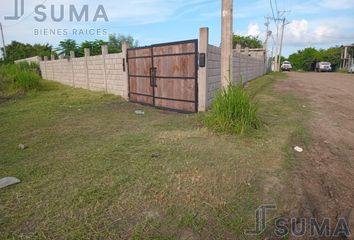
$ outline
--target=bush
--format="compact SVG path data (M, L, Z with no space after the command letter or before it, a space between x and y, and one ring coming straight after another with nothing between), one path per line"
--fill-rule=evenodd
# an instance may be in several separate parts
M39 74L40 73L39 68L37 64L22 63L18 64L8 64L0 66L0 95L4 96L15 95L19 93L23 94L24 93L30 90L36 89L39 87L39 83L41 78Z
M257 115L258 110L257 105L252 102L250 97L244 89L242 85L235 85L231 84L225 89L219 90L216 94L210 112L206 115L205 120L205 125L210 129L217 132L224 132L236 134L243 134L253 129L257 129L260 127L261 123Z
M40 79L41 79L39 75L33 72L20 72L14 76L14 81L16 88L21 90L24 91L32 90L37 88L39 84Z

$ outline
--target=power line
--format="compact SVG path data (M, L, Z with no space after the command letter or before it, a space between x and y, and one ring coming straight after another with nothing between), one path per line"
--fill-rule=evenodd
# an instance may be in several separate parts
M276 18L275 17L273 5L272 0L270 0L270 4L272 12L274 22L276 25L276 19L275 21Z
M275 0L276 11L278 14L279 10L278 12L278 7L277 0ZM279 14L278 17L279 19Z
M277 0L274 0L274 4L273 5L273 0L269 0L273 18L272 19L274 22L276 29L276 38L275 40L273 34L272 37L273 43L275 46L275 51L274 70L279 72L280 68L281 57L283 46L285 25L287 25L285 16L288 11L280 11L278 7L278 3ZM275 5L275 9L274 9L274 5ZM273 11L276 10L276 14L275 11Z

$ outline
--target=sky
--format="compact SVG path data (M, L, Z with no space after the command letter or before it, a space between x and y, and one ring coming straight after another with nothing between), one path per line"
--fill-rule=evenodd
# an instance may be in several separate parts
M109 34L118 34L131 35L138 41L140 46L181 40L194 39L198 38L199 27L208 27L210 34L209 43L219 47L221 34L221 0L24 0L24 6L23 15L17 20L4 20L5 16L14 16L15 0L0 0L0 21L3 26L6 45L14 40L27 43L48 43L56 47L61 40L71 38L81 42L85 40L103 39L107 40ZM235 34L256 36L264 42L266 34L265 17L277 15L277 11L286 11L283 16L288 20L285 29L283 55L288 55L306 47L326 48L337 45L354 43L354 0L234 0L234 15L233 30ZM79 13L86 3L88 7L88 21L70 21L70 5ZM269 50L273 48L276 37L276 31L275 22L271 19L270 28L273 34L269 41ZM54 11L54 17L60 16L60 10L63 6L64 19L57 23L51 19L52 15L51 10L52 6ZM108 22L102 17L103 11L99 11L100 16L94 21L99 5L103 6ZM41 4L47 9L39 8L40 14L35 13L35 7ZM47 18L39 23L35 18L43 18L44 14ZM270 1L274 7L272 12Z

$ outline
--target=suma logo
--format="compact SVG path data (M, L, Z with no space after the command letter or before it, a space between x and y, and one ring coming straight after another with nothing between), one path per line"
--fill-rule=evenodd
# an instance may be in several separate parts
M7 20L17 20L21 18L24 14L24 0L14 0L14 15L12 16L5 16L4 19Z
M107 14L103 5L99 4L93 11L88 4L83 5L79 7L72 4L66 6L62 4L60 5L53 5L47 6L43 4L40 4L35 6L32 12L34 15L34 20L38 22L44 22L49 19L55 22L69 21L70 22L88 22L90 21L95 22L99 20L109 21ZM25 11L25 7L24 0L14 0L14 12L13 16L5 16L5 20L18 20L23 16Z

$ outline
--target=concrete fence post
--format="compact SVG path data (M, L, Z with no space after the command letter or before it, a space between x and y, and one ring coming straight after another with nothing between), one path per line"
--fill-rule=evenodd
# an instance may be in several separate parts
M122 52L123 56L122 60L123 72L123 98L127 100L128 102L129 98L129 85L128 68L128 62L126 58L127 56L127 51L129 47L130 47L128 42L123 42L122 47Z
M62 60L64 59L64 55L62 53L60 56L59 54L59 59Z
M72 79L72 85L75 89L75 80L74 67L74 63L73 59L75 58L75 53L74 51L70 51L70 59L71 63Z
M56 67L54 66L55 62L54 64L55 56L54 54L51 54L51 60L50 58L51 62L50 63L52 67L52 75L50 80L54 80L55 78L54 68Z
M44 62L44 74L42 71L43 78L48 79L47 72L47 66L48 56L44 56L43 58Z
M105 91L106 93L108 92L107 83L106 65L106 55L108 55L108 46L106 45L102 45L101 48L103 63L103 75Z
M85 63L85 67L86 79L87 89L90 89L89 75L88 68L88 59L90 56L90 49L88 48L84 48L84 53Z
M236 48L237 53L241 53L241 46L242 45L238 44L237 43Z
M208 62L208 56L209 34L209 29L207 28L200 28L199 35L199 53L201 54L205 54L205 58L204 60L205 66L203 67L199 67L198 76L198 111L200 112L204 112L207 110L208 92L207 76Z
M245 52L244 50L245 54L245 55L249 56L249 48L245 48Z
M246 57L246 72L245 81L244 83L248 82L251 77L252 72L251 74L250 69L250 63L249 59L250 61L249 54L249 48L245 48L244 51L244 53Z

